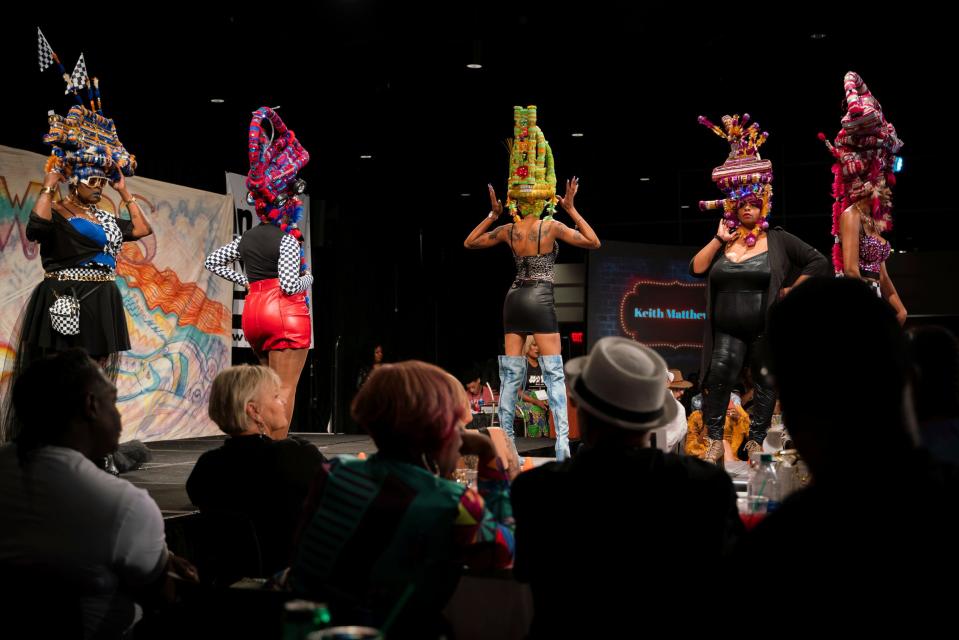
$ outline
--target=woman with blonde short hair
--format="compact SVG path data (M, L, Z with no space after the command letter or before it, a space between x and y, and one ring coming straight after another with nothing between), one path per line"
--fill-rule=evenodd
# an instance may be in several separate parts
M289 415L286 409L286 397L281 389L279 376L269 367L243 365L226 368L215 377L211 390L208 412L210 417L228 437L221 447L202 453L187 482L186 489L191 500L204 514L248 517L256 531L262 559L261 577L268 576L288 566L293 536L312 479L325 460L317 447L305 440L286 437L289 426ZM246 567L250 564L239 557L236 561Z

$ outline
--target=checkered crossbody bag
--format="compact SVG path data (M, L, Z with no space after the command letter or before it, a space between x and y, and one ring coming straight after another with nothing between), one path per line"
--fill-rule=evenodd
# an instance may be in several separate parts
M69 294L58 295L54 292L56 299L53 305L49 307L49 311L53 328L62 335L69 336L79 335L80 331L79 323L80 317L80 302L98 289L100 285L98 285L78 299L75 291L72 287Z

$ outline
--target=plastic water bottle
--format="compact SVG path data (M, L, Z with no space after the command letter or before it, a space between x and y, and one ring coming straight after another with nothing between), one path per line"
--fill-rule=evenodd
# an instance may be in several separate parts
M760 455L759 463L749 481L747 489L747 497L754 497L761 496L768 499L767 511L774 511L779 505L782 499L781 486L781 480L777 471L772 454L764 453Z

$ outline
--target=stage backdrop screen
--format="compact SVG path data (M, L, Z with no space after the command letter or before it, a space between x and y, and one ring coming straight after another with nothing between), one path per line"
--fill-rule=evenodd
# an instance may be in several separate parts
M656 350L672 368L678 368L685 374L699 370L706 316L705 281L688 275L689 261L699 248L666 246L604 241L600 249L589 253L588 271L587 322L588 347L592 347L598 339L607 336L622 336L635 340Z

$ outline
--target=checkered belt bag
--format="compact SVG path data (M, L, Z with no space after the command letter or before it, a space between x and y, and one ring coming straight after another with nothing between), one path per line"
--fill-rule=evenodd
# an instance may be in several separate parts
M98 285L77 299L75 290L71 288L71 294L59 295L55 293L56 299L54 303L49 309L53 329L64 336L72 336L80 334L80 302L102 285Z

